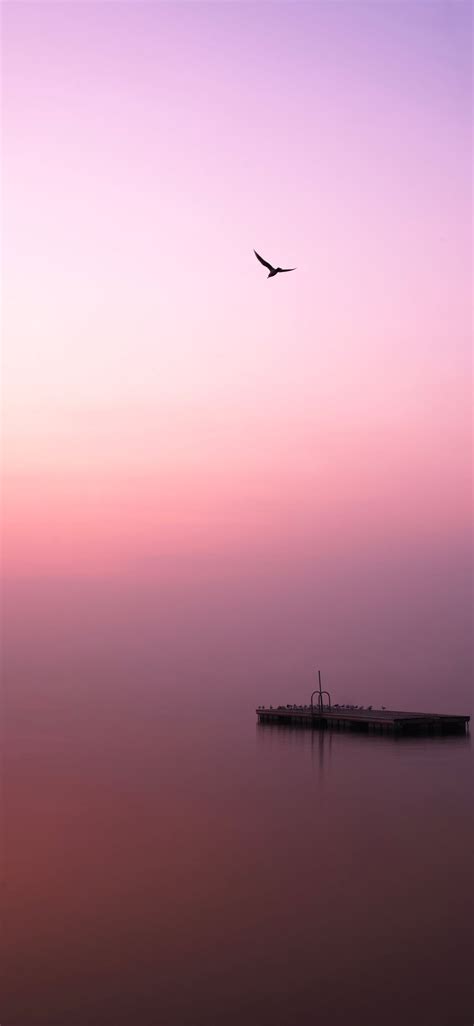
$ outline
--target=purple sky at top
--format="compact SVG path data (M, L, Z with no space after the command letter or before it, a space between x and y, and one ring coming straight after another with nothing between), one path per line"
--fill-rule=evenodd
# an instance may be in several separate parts
M330 660L332 625L344 605L335 582L349 580L365 611L360 640L369 638L381 594L394 594L396 622L410 601L424 624L424 674L454 659L465 695L470 644L465 627L468 601L469 497L471 10L469 3L3 3L4 340L4 397L7 569L10 578L121 576L158 558L205 558L211 566L253 565L262 595L262 560L274 568L282 557L281 594L300 566L306 580L333 591L323 630ZM299 268L270 282L253 256L253 246L274 262ZM377 664L394 666L387 609ZM408 664L416 642L404 632L397 644Z

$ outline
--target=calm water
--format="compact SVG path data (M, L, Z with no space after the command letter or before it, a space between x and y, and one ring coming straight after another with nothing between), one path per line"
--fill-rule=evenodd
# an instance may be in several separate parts
M37 692L18 674L17 698L8 700L4 786L5 828L3 950L4 978L2 1026L94 1026L105 1024L196 1026L212 1024L359 1026L471 1026L471 858L469 738L401 740L257 725L252 702L220 701L217 691L201 703L188 697L180 716L168 693L124 675L105 689L95 677L70 680L64 664Z

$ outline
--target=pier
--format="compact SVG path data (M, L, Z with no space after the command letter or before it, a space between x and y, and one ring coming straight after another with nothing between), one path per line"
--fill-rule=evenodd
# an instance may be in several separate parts
M318 669L318 687L311 692L309 705L299 705L291 704L266 707L258 706L256 711L259 723L272 723L289 724L316 729L324 729L328 728L383 732L394 734L399 736L410 734L456 734L468 732L470 716L388 710L384 707L375 710L371 705L366 708L361 706L333 703L330 692L322 687L321 671Z
M320 703L316 706L281 705L276 707L257 707L256 712L259 723L273 723L297 725L317 729L359 730L363 731L388 733L397 735L418 734L437 734L467 733L470 719L470 715L453 715L389 710L385 709L368 709L330 705L325 706Z

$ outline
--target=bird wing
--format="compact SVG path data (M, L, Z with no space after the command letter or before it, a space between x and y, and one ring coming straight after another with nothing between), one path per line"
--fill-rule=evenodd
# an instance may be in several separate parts
M278 271L284 273L294 270L298 268L277 268Z
M257 258L261 264L271 271L276 269L273 266L265 260L254 250L254 252Z

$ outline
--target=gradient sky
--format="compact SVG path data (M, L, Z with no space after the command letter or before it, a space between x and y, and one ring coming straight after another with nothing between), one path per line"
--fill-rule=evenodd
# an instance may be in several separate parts
M7 3L3 4L4 342L4 529L6 578L24 611L30 588L53 589L59 581L84 582L90 603L105 580L120 595L130 584L155 597L186 638L220 637L223 652L245 653L244 665L304 674L316 661L349 681L355 659L362 675L389 679L394 703L398 680L416 677L424 703L434 687L437 703L466 707L470 686L469 484L471 43L470 3L384 3ZM253 247L274 262L299 269L269 281L253 255Z

